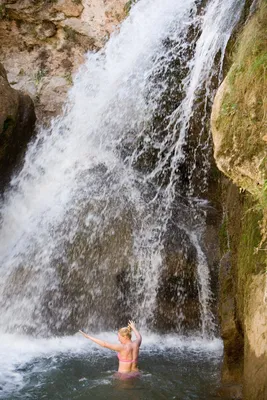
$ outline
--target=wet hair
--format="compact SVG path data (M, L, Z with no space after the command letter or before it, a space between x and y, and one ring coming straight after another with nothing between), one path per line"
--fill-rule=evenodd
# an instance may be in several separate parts
M124 327L120 329L119 328L119 333L122 337L126 337L130 339L131 339L131 335L132 337L131 333L132 329L129 325L128 327Z

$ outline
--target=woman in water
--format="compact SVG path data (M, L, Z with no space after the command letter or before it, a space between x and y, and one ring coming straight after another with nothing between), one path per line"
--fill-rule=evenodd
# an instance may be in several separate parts
M79 332L86 338L91 340L101 346L117 352L119 363L118 374L126 374L130 377L138 375L138 367L137 365L139 353L139 349L142 341L142 337L136 328L133 321L129 321L128 327L121 328L118 332L118 339L121 344L112 344L88 335L80 330ZM133 331L136 337L136 340L132 341L131 335L131 331Z

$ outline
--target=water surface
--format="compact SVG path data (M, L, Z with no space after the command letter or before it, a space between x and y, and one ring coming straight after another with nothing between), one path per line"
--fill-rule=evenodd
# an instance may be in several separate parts
M222 352L222 345L219 340L207 341L199 339L184 339L171 335L162 336L152 335L145 336L140 355L140 368L142 373L140 378L126 381L121 381L116 378L115 374L118 362L115 352L96 347L90 342L78 336L61 338L43 339L35 339L28 337L19 337L11 335L2 335L0 348L1 362L0 371L1 399L10 400L28 399L71 400L109 399L142 400L178 399L185 400L217 400L216 391L220 384L220 372ZM104 333L99 336L116 343L116 335L112 333Z

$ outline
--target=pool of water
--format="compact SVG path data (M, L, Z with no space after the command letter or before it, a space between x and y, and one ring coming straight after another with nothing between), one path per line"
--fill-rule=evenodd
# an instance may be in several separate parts
M98 348L88 340L78 336L47 339L37 339L12 335L0 335L0 355L1 359L0 370L0 398L7 400L27 399L74 400L118 399L123 400L158 400L163 399L196 400L207 400L218 399L216 392L220 383L220 373L222 354L222 345L219 340L207 341L195 338L182 338L172 335L160 336L147 334L144 338L140 354L140 363L141 377L136 379L123 381L116 378L115 374L118 362L115 353L106 349ZM104 333L98 336L108 341L116 342L116 335L112 333Z

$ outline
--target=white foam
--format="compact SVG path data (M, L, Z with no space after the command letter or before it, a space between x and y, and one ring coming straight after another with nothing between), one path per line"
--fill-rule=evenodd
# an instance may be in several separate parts
M28 363L35 359L46 358L53 358L60 354L70 355L88 353L88 343L79 336L45 339L41 338L39 339L28 336L15 335L9 334L0 334L0 385L3 389L3 393L20 389L24 384L24 372L19 370L22 368ZM91 348L91 352L96 351L96 347L95 346Z
M16 391L22 388L25 383L24 378L25 373L23 369L27 364L39 359L51 359L51 364L56 356L63 355L67 357L81 356L86 355L87 361L90 360L90 355L96 357L100 356L112 357L112 352L106 349L101 348L89 340L85 339L79 333L73 336L59 337L55 337L47 339L27 336L7 334L0 334L0 385L3 389L0 395L9 392ZM143 335L143 340L141 352L148 354L152 352L167 352L172 353L173 350L214 353L215 356L220 356L222 351L222 342L218 339L210 340L202 339L198 337L181 337L174 334L162 335L146 332ZM113 332L103 332L94 336L113 343L117 343L117 333ZM93 380L92 385L96 383ZM81 380L86 380L86 377Z
M221 354L223 348L222 341L217 338L210 340L197 336L188 337L171 334L161 335L148 333L144 337L142 349L154 349L158 351L162 351L175 349L192 351L197 350L205 352L213 352Z

